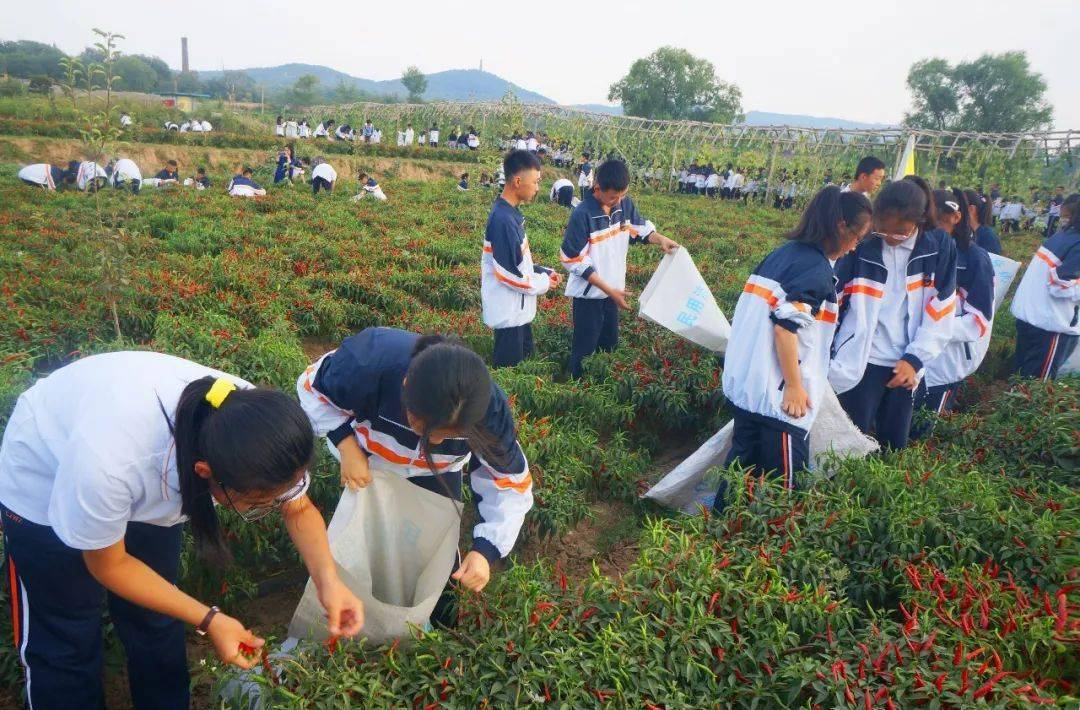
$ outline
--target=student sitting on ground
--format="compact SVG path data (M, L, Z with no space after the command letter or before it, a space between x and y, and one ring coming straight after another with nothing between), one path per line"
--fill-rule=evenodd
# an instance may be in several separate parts
M484 323L494 331L493 366L498 367L512 367L533 354L532 322L535 316L538 297L559 286L560 276L550 269L534 264L519 205L533 201L539 189L541 165L536 156L526 151L512 151L504 159L504 171L507 176L506 186L492 207L487 223L481 261L481 297Z
M127 158L121 158L116 160L110 177L110 182L116 189L130 189L133 194L138 194L142 181L142 176L141 171L133 161Z
M937 228L936 211L930 189L922 179L911 176L884 186L874 201L874 232L836 264L840 302L839 323L833 346L829 380L844 409L861 432L873 434L883 447L899 450L907 445L911 426L914 393L925 373L925 366L943 351L952 338L956 302L956 247L951 237Z
M490 175L486 172L481 172L480 183L479 183L481 188L488 188L492 187L492 181Z
M629 310L630 291L625 290L627 255L630 244L656 244L666 253L672 253L680 247L677 243L659 233L651 222L641 217L632 201L627 195L631 177L626 164L618 160L608 160L596 170L596 181L591 190L572 213L565 231L559 258L569 273L565 294L573 299L573 336L570 366L572 378L580 378L583 372L582 360L598 351L612 351L617 346L619 309Z
M183 183L185 187L193 187L197 190L201 191L210 187L211 183L210 179L207 177L205 168L200 166L196 169L196 174L194 178L186 178Z
M560 178L553 183L549 195L549 200L564 207L573 208L580 202L575 196L574 185L568 178Z
M809 204L796 229L787 235L787 242L770 253L751 273L736 306L723 375L723 392L735 409L732 445L724 466L737 462L753 469L757 475L771 474L782 478L784 488L794 490L809 464L809 433L827 388L830 352L837 321L838 305L832 262L850 252L871 227L871 204L859 193L842 193L836 186L823 188ZM721 514L728 503L723 484L714 501L713 510Z
M467 191L469 188L468 181L469 173L463 173L460 177L459 181L457 184L457 189L460 191Z
M154 177L158 181L157 186L163 186L162 183L175 183L179 180L178 173L178 161L169 159L163 167Z
M50 164L41 163L28 165L19 170L17 176L21 181L29 185L47 190L56 190L65 185L70 185L74 183L75 171L58 167ZM79 163L74 163L76 171Z
M325 158L320 156L316 158L312 163L313 166L311 174L313 195L317 195L321 189L331 193L337 178L337 173L331 165L326 162Z
M1060 210L1061 229L1041 245L1030 262L1013 298L1011 310L1016 319L1015 371L1021 376L1046 380L1056 378L1062 364L1068 360L1080 339L1080 203L1080 193L1074 193L1063 200Z
M334 120L328 120L319 124L314 131L314 138L325 138L330 139L334 128Z
M264 196L267 191L252 179L253 171L250 167L244 166L240 174L233 177L228 186L228 193L230 196L247 197L253 197Z
M386 201L387 197L374 177L369 175L364 172L359 172L358 179L361 185L361 192L356 195L351 200L358 201L368 196L380 201Z
M125 112L123 112L120 117L120 123L121 127L125 129L131 127L133 123L131 116Z

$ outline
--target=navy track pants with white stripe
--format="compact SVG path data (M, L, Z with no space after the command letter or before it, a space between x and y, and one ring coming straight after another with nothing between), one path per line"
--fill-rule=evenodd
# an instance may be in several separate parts
M910 440L919 440L928 435L932 430L937 417L951 412L955 404L956 397L963 384L962 381L954 383L929 387L922 383L916 391L915 400L915 411L913 415L910 436Z
M184 709L190 706L184 623L136 605L107 592L87 570L81 551L66 546L50 527L33 523L1 506L7 567L4 574L10 588L15 638L23 666L28 708L35 710L76 708L90 710L105 707L102 678L102 612L107 600L110 618L126 652L130 688L135 709ZM164 527L130 522L125 537L126 550L173 584L178 577L183 526Z
M757 475L768 475L781 479L785 488L795 490L798 486L798 478L809 466L809 435L805 432L793 433L793 428L780 421L764 417L755 417L737 409L733 418L732 446L724 465L728 466L737 462L744 467L753 469ZM717 492L713 505L713 512L722 513L728 505L726 480Z
M1016 332L1015 371L1022 377L1044 380L1055 379L1061 366L1071 355L1077 346L1080 336L1044 330L1019 319L1016 319Z

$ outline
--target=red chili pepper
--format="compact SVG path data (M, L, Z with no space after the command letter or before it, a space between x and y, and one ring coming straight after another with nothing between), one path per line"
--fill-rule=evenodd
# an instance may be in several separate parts
M850 704L854 705L856 701L853 693L851 690L850 686L846 686L844 691L845 697Z
M329 654L332 655L336 653L339 639L339 635L331 635L326 641L326 647Z
M901 667L903 667L903 661L900 649L898 645L893 646L894 655L896 659L897 664Z
M857 671L859 680L864 680L866 676L866 669L865 671L866 663L866 659L862 659L859 663Z
M549 630L553 630L563 618L563 614L560 614L551 622L547 626Z
M985 647L979 647L966 655L966 660L971 661L973 660L985 652Z
M544 613L555 608L555 604L548 602L538 602L536 606L536 611L540 613Z
M915 671L914 678L914 685L915 689L920 689L924 687L925 683L923 679L919 673Z
M839 602L831 602L830 604L826 605L825 609L824 609L826 613L830 613L834 611L839 606Z
M866 710L871 710L873 706L873 703L870 691L869 689L864 689L864 705Z
M944 672L935 679L933 684L939 692L942 692L944 682L946 675Z
M838 519L839 515L837 512L832 512L827 518L823 526L823 530L826 530Z
M882 686L877 692L874 697L874 702L881 702L888 694L888 689Z
M512 640L508 640L506 645L506 649L508 653L513 653L515 648L515 646L513 640L511 639Z
M716 568L720 570L727 568L731 564L731 560L729 555L725 555L725 556L720 562L716 564Z
M865 656L870 657L870 652L868 648L865 643L859 642L855 645L863 652Z
M768 664L763 662L759 665L768 677L772 677L774 673L772 667Z
M242 642L238 644L238 649L240 654L247 657L251 657L257 655L258 652L256 648L245 643Z
M585 611L582 615L582 620L587 620L597 612L597 607L591 607Z
M1063 591L1059 591L1057 595L1058 607L1057 617L1055 625L1055 631L1060 634L1064 632L1066 626L1068 614L1067 601L1067 597Z
M529 621L530 626L535 626L539 621L539 616L535 611L530 614Z
M826 629L826 635L827 641L830 646L834 645L835 641L834 635L831 627L831 623L827 622Z
M747 679L745 675L741 673L739 669L734 669L734 673L736 677L739 682L745 684L749 684L750 681Z
M550 691L547 684L543 684L543 690L545 702L552 702L552 697Z
M452 657L447 657L443 665L443 669L446 670L450 668L452 664Z
M963 668L961 675L961 686L960 695L965 695L969 687L969 676L967 668Z
M886 706L887 710L895 710L895 705L891 698L892 697L887 697L886 700Z
M713 648L713 653L717 660L717 661L722 663L724 661L725 653L724 649L718 645Z
M1003 663L998 653L995 649L992 654L993 663L998 671L1001 671L1003 667Z

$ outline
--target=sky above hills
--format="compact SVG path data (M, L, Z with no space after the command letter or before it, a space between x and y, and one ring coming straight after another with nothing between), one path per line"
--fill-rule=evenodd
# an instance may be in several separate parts
M465 5L441 2L329 4L274 0L237 4L192 0L167 4L125 0L84 3L39 0L10 6L0 33L4 39L31 39L55 44L66 52L76 52L92 41L92 26L124 33L123 51L159 55L175 68L180 66L180 35L188 35L193 69L266 67L292 62L322 64L356 76L379 80L398 78L405 65L416 64L428 72L479 66L523 87L568 104L605 102L609 85L626 73L632 61L666 44L678 45L715 63L719 76L742 87L744 109L841 117L856 121L896 124L910 103L904 82L909 66L921 57L938 56L957 62L989 51L1026 50L1034 69L1045 76L1057 128L1080 128L1080 76L1075 33L1080 24L1080 0L985 0L976 4L943 4L926 0L830 0L826 3L781 0L765 3L646 2L631 0L616 3L584 2L565 7L475 0Z

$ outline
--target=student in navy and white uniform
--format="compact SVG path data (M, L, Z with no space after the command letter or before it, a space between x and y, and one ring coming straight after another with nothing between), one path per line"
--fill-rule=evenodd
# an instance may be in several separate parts
M439 136L440 138L439 130L437 126L433 125L429 131L428 136L429 146L433 148L437 148L439 143Z
M457 184L457 189L460 191L468 191L469 187L468 180L468 173L462 173L459 180Z
M328 120L317 125L313 134L314 138L330 138L330 131L333 127L333 121Z
M561 178L554 182L549 194L549 200L562 206L572 208L579 202L574 194L574 185L569 179Z
M131 190L133 194L138 194L142 181L141 169L131 159L125 158L121 158L116 161L110 176L110 181L113 186L118 189L126 188Z
M313 162L313 167L311 173L313 194L317 195L321 189L331 193L337 178L336 170L322 157L317 157Z
M369 196L379 201L386 201L387 197L374 177L367 174L368 173L361 172L358 177L361 187L361 191L351 199L356 202Z
M283 138L285 134L284 117L280 115L276 117L275 135Z
M577 183L579 190L581 200L584 200L587 194L591 191L593 184L593 168L590 162L588 153L582 153L578 168L578 174Z
M279 153L274 178L274 183L278 184L286 180L291 180L293 167L299 167L300 161L294 155L293 147L287 144Z
M17 177L26 184L48 190L56 190L66 184L74 183L75 172L52 165L43 163L27 165L18 171ZM79 163L74 163L76 171Z
M950 236L937 228L932 195L924 180L910 176L883 187L874 203L874 232L835 265L839 289L840 317L832 352L829 379L845 411L863 432L872 432L884 447L898 449L906 446L910 433L914 393L925 371L925 365L939 355L952 339L956 301L956 248Z
M823 188L810 202L797 228L787 235L788 241L768 255L752 272L736 305L724 366L723 392L735 410L732 447L724 466L737 462L754 469L759 476L768 473L780 476L786 488L796 489L798 475L809 466L809 433L828 384L830 352L838 316L837 289L832 262L849 252L870 229L872 205L859 193L843 193L835 186ZM725 490L719 491L712 508L721 513L726 505Z
M165 165L155 176L156 186L166 186L162 184L176 183L179 179L178 166L178 161L170 159L166 161Z
M869 197L878 190L885 177L885 163L875 156L866 156L858 162L855 172L855 178L849 186L843 187L844 191L852 191L859 192Z
M956 305L952 337L940 354L926 364L925 374L915 397L916 418L913 424L911 438L922 438L932 426L932 414L940 415L952 411L956 396L965 379L977 370L989 349L994 315L994 287L995 271L988 252L973 242L974 231L970 219L965 219L970 213L967 194L955 188L951 191L938 190L933 193L939 228L951 235L957 247Z
M193 187L199 191L205 190L211 186L211 182L207 175L204 167L201 166L196 169L196 174L194 178L188 178L184 180L184 185L188 187Z
M493 205L486 226L481 262L481 293L484 323L494 331L493 366L498 367L514 366L533 354L532 320L536 317L537 297L560 285L560 276L551 269L534 264L519 205L533 201L539 189L541 165L538 158L530 152L516 150L508 153L502 164L507 180L504 189Z
M481 358L459 342L436 335L423 336L393 328L369 328L349 338L302 373L296 386L301 402L319 436L326 436L333 452L341 461L341 483L354 489L371 484L370 468L398 475L427 490L460 500L463 475L467 473L479 517L472 536L472 548L450 578L477 593L490 581L490 564L506 558L513 548L533 499L530 469L517 437L513 414L505 393L495 384ZM447 590L432 615L433 624L454 625L453 593Z
M1016 319L1017 328L1015 362L1016 372L1022 376L1045 380L1056 378L1061 365L1071 356L1080 338L1080 193L1074 193L1063 200L1060 211L1062 228L1041 245L1028 266L1013 298L1011 310Z
M1054 234L1061 217L1061 207L1065 199L1064 186L1059 185L1056 189L1056 193L1050 198L1048 208L1047 224L1044 238L1048 238Z
M968 201L968 221L974 232L973 242L981 248L991 254L1002 254L1002 247L998 235L990 225L992 218L992 203L985 197L971 190L965 192L965 197Z
M574 327L570 367L573 378L581 377L583 359L598 351L611 351L617 346L619 309L629 310L629 294L626 290L626 260L630 244L655 244L668 253L674 252L680 245L658 233L653 224L641 217L632 201L627 195L630 177L626 164L617 160L607 160L596 171L596 179L591 191L572 212L564 234L560 255L560 260L569 273L565 294L573 299L572 307Z
M113 626L126 651L133 705L141 709L188 708L190 703L185 624L207 634L221 660L248 669L259 661L241 654L240 643L259 649L264 644L238 620L184 593L176 585L187 520L202 562L217 567L229 557L215 507L228 507L250 521L278 509L318 588L332 627L345 634L356 634L362 623L362 605L339 580L321 515L307 498L308 473L315 445L311 424L294 398L277 391L254 388L244 380L180 358L151 352L117 352L83 358L39 380L19 397L0 444L0 511L16 642L30 708L102 708L102 612L107 602Z
M352 141L354 138L354 132L350 125L346 123L347 124L341 124L336 130L334 134L338 139Z
M93 192L108 184L109 176L103 167L95 162L91 161L82 161L78 166L75 176L75 185L80 191Z
M266 190L259 184L252 179L253 171L250 167L245 166L240 174L233 177L227 188L228 195L242 197L257 197L266 195Z

